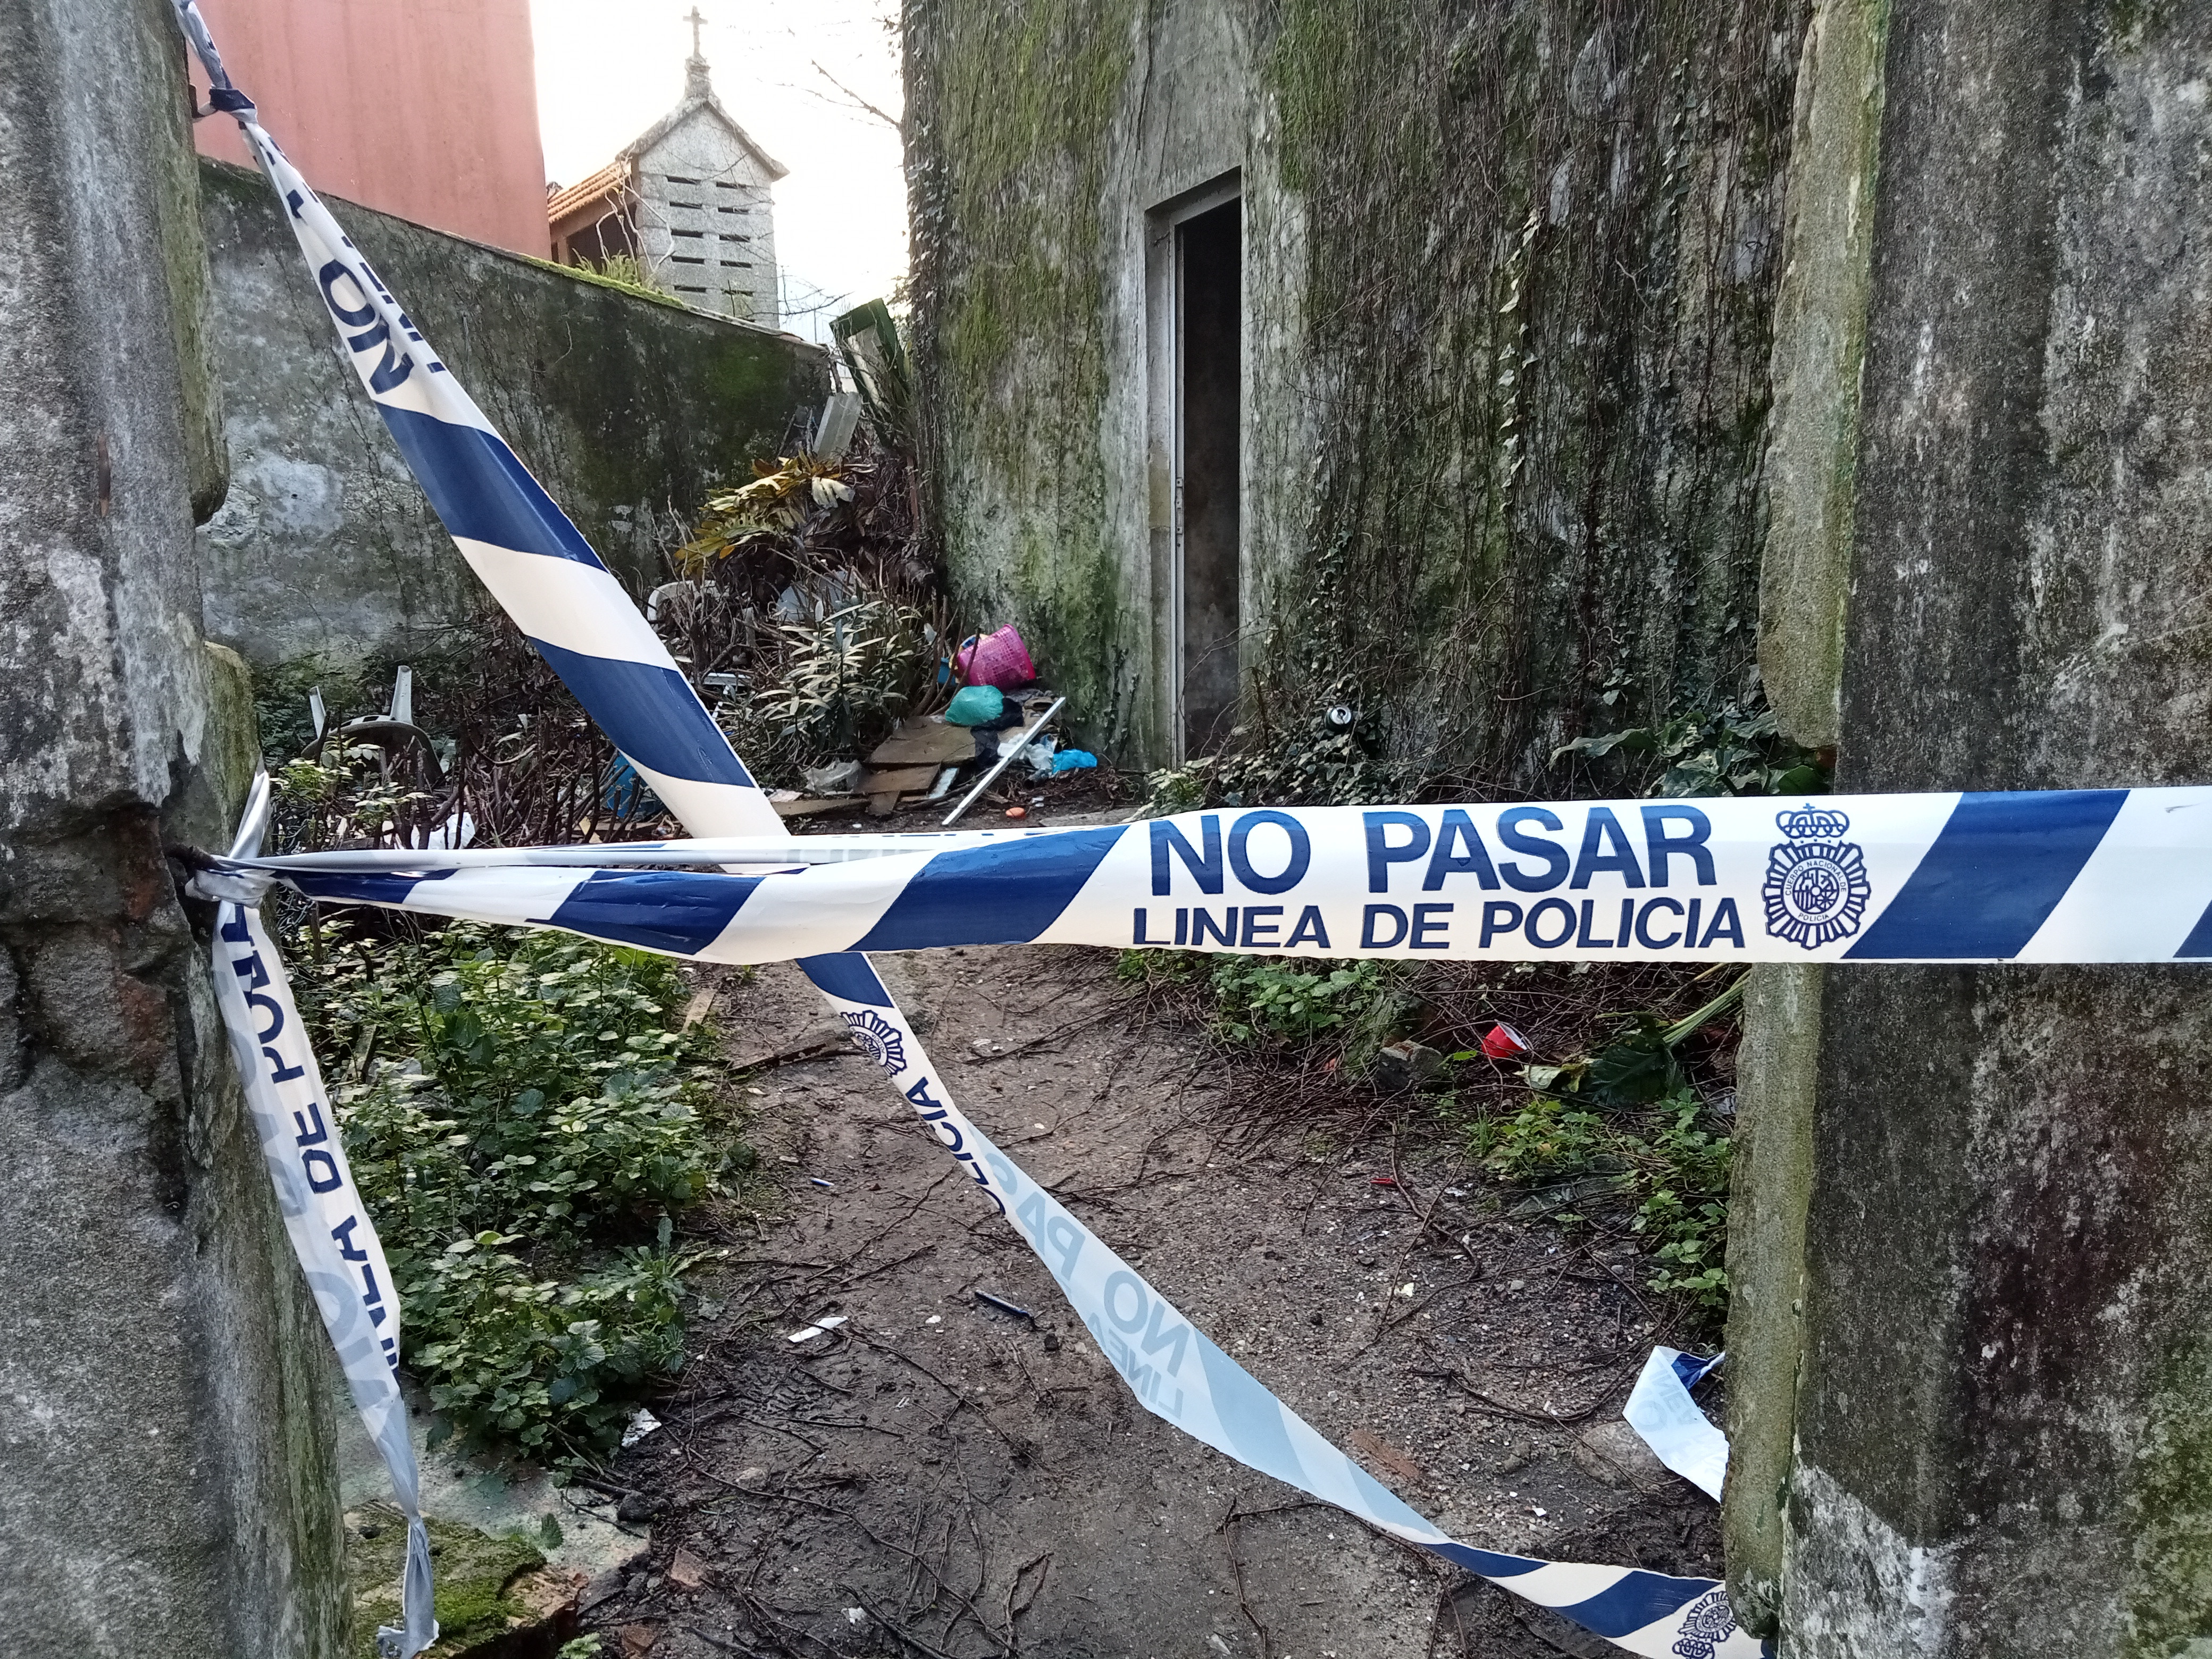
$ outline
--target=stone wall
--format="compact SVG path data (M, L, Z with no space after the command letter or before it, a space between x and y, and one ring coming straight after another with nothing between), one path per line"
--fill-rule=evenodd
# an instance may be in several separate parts
M209 908L180 905L163 845L226 839L253 759L252 702L241 663L203 644L193 521L222 495L204 314L207 288L178 30L164 0L26 0L0 11L0 172L12 227L0 263L0 517L9 561L0 603L0 1630L24 1659L201 1653L249 1659L337 1659L346 1617L322 1335L284 1240L207 978Z
M1732 1258L1756 1283L1733 1315L1737 1450L1727 1500L1731 1577L1745 1611L1777 1616L1789 1659L1908 1654L1985 1659L2034 1652L2121 1659L2212 1652L2212 1098L2201 1077L2212 1020L2199 969L1844 968L1756 997L1743 1106L1751 1139ZM1774 520L1813 527L1790 552L1798 593L1829 598L1784 620L1802 650L1831 628L1839 647L1809 665L1784 708L1803 737L1835 738L1845 790L2044 788L2201 782L2209 653L2200 612L2212 586L2212 252L2199 231L2212 207L2211 7L1829 1L1822 22L1859 43L1833 52L1837 149L1861 158L1820 178L1802 224L1870 217L1857 268L1808 286L1808 315L1837 350L1776 356L1829 443L1803 442Z
M1560 790L1548 752L1570 737L1746 694L1752 687L1762 448L1778 236L1803 7L1793 0L1670 8L1641 0L1199 0L1084 6L1060 0L911 0L907 28L919 351L938 523L973 621L1018 621L1097 744L1152 763L1167 757L1169 457L1158 443L1146 315L1158 206L1227 173L1241 174L1245 229L1243 675L1248 716L1297 727L1328 701L1352 700L1389 750L1492 787Z
M798 337L702 313L337 201L332 210L503 435L626 582L639 590L666 577L660 550L677 542L714 481L749 479L750 460L784 453L805 433L830 386L827 354ZM340 355L336 336L272 193L258 173L209 161L200 171L232 484L222 510L203 530L208 633L261 665L318 653L337 659L390 661L434 645L440 630L488 605Z

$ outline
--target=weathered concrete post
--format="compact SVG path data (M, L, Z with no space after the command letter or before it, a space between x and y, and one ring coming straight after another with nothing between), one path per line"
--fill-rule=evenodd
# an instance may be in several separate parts
M252 765L251 696L240 667L203 646L192 526L222 495L202 309L205 283L179 40L162 0L15 0L0 11L0 185L10 230L0 242L0 1625L9 1652L38 1659L190 1653L246 1659L318 1659L337 1653L345 1613L320 1337L286 1251L208 986L205 940L188 924L161 854L164 839L215 840Z
M1796 463L1771 477L1783 540L1768 580L1829 611L1769 618L1762 659L1791 726L1820 742L1826 696L1845 790L2051 788L2206 781L2204 718L2212 694L2212 7L1827 0L1814 27L1841 78L1801 96L1801 112L1829 109L1839 166L1801 151L1793 191L1796 257L1843 260L1778 341L1778 456L1798 409ZM1786 1659L1920 1655L1951 1659L2142 1659L2212 1655L2212 982L2199 968L2078 969L1832 969L1820 981L1770 979L1753 1006L1734 1346L1752 1363L1736 1379L1740 1453L1727 1500L1732 1581L1745 1610L1776 1617ZM1855 270L1850 237L1809 240L1823 213L1855 200L1872 227ZM1820 627L1841 619L1841 651L1822 658Z

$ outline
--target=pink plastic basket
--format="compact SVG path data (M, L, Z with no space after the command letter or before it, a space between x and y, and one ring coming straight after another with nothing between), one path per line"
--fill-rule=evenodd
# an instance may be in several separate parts
M1036 667L1018 632L1011 623L978 639L972 638L962 645L955 657L966 683L1007 690L1030 684L1036 678Z

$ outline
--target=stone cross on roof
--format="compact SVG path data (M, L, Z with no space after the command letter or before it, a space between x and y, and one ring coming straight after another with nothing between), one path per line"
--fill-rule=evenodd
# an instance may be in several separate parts
M684 20L691 24L694 40L693 51L686 64L686 99L705 96L709 94L708 66L703 56L701 40L701 30L707 21L696 4Z

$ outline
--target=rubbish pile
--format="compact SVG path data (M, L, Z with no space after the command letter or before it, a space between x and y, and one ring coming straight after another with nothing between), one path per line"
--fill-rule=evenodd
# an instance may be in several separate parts
M749 482L711 495L700 518L669 544L670 575L646 597L645 617L787 820L933 807L949 823L991 792L1096 768L1095 757L1067 745L1053 725L1064 710L1012 625L963 638L933 543L923 532L910 447L905 358L890 313L871 304L837 320L850 390L835 392L793 454L752 464ZM400 668L388 699L356 668L320 663L272 693L262 716L281 790L275 844L295 852L360 842L409 847L626 840L672 834L673 822L646 780L606 741L543 659L505 618L485 617ZM1036 802L1008 795L1000 808L1023 817Z
M952 824L1010 770L1039 780L1097 768L1094 754L1063 745L1051 726L1066 700L1038 684L1036 666L1018 631L1010 625L962 642L943 666L943 679L964 678L942 713L905 718L862 759L836 761L803 769L804 788L777 790L772 796L779 813L790 819L861 809L870 817L884 818L901 808L943 802L964 777L968 792L942 820ZM1029 807L1018 802L1006 809L1008 817L1026 817Z

